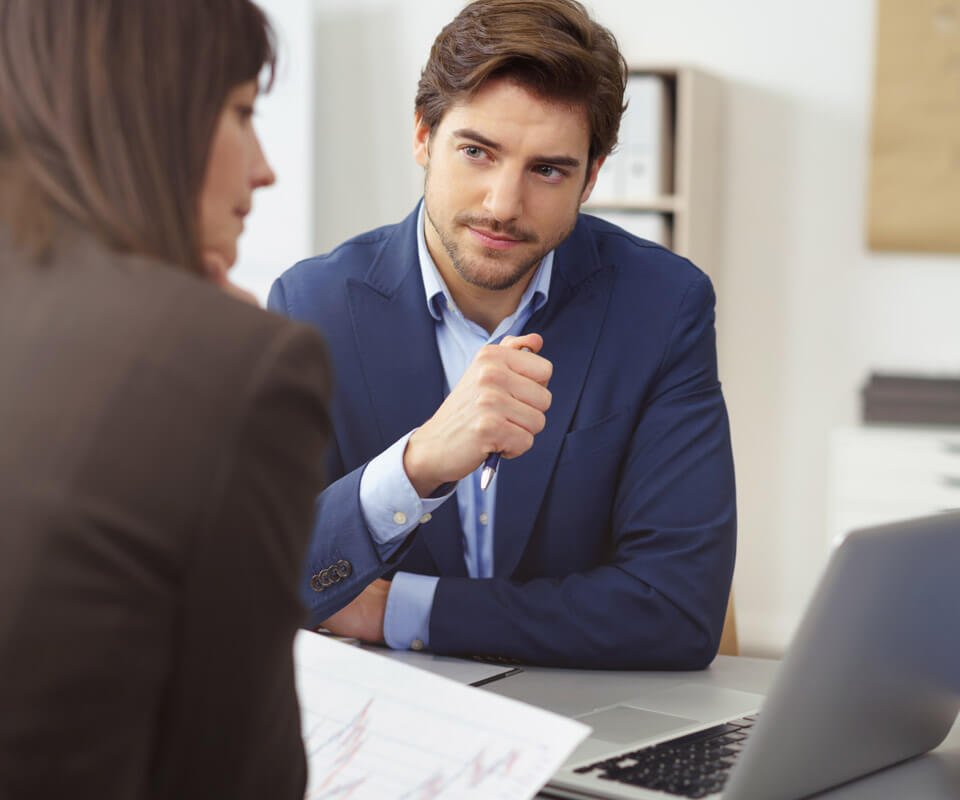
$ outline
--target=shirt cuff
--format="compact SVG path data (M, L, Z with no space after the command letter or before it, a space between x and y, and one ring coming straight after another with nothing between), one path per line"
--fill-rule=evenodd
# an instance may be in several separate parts
M429 522L432 512L450 497L456 489L456 484L450 484L447 492L440 497L420 498L407 476L403 466L403 456L411 431L369 462L361 477L359 495L362 514L382 560L387 561L417 525Z
M388 596L384 619L384 639L390 648L400 650L414 649L419 650L429 647L429 624L438 578L405 572L397 572L394 576Z

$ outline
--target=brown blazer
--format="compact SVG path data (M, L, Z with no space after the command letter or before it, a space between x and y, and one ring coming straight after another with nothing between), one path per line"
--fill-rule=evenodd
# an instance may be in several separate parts
M0 798L119 798L301 798L304 790L305 766L293 680L291 641L303 613L296 589L312 517L312 503L321 486L321 453L329 437L327 356L317 333L236 301L190 275L140 258L111 254L87 233L64 233L46 264L31 263L13 247L8 229L0 225Z

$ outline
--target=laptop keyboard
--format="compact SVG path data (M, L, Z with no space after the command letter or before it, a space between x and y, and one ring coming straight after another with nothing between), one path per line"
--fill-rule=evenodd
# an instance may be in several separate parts
M702 798L722 791L730 770L743 747L756 719L756 715L748 715L742 718L613 757L576 769L575 773L586 774L599 771L596 777L690 798Z

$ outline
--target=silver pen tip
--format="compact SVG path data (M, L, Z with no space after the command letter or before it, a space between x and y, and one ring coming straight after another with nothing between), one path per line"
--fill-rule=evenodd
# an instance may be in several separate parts
M495 470L489 466L485 466L481 472L480 487L482 491L485 491L491 483Z

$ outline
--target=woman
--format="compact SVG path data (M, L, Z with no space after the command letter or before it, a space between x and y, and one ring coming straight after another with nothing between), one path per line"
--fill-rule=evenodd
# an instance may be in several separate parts
M251 124L259 74L275 64L270 30L260 10L245 0L0 0L0 677L0 798L302 798L305 770L291 664L291 640L303 613L295 591L330 427L325 408L329 372L323 344L312 331L237 301L210 282L224 283L254 190L274 181Z

